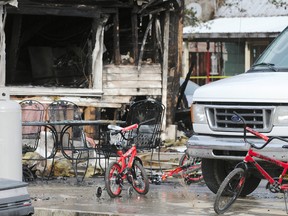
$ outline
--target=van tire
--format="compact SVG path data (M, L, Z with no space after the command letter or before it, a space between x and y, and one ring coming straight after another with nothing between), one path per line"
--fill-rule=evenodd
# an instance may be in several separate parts
M204 180L207 186L212 192L216 194L221 184L225 178L234 168L234 167L227 162L223 160L207 159L202 158L202 164L201 162L202 168L202 172ZM240 195L241 197L245 196L253 192L258 186L260 184L261 178L256 177L252 175L248 175L243 189Z
M227 174L224 170L224 162L223 160L205 159L203 158L201 163L202 173L206 186L214 193L216 194L220 185L226 176Z

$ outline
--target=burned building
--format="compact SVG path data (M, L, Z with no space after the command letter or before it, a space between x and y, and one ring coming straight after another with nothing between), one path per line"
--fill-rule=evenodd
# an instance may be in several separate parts
M18 0L17 5L5 4L2 8L1 56L2 60L0 82L1 86L8 88L13 99L18 100L30 98L36 99L44 103L49 103L56 99L67 99L76 103L84 109L85 118L94 119L107 117L117 119L119 111L132 100L138 97L149 97L158 98L166 107L167 125L172 124L175 103L178 92L181 62L182 26L182 14L183 2L178 0L27 0Z

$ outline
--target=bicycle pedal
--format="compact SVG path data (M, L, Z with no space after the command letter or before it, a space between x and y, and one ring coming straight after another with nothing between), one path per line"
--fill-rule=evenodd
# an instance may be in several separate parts
M128 173L128 169L126 168L125 168L122 173L125 175Z
M192 183L192 181L188 180L184 180L185 184L187 185L191 185Z
M123 170L122 174L123 173L125 175L129 173L130 172L131 174L131 168L127 167Z
M132 184L133 176L131 175L127 175L127 181L131 184Z

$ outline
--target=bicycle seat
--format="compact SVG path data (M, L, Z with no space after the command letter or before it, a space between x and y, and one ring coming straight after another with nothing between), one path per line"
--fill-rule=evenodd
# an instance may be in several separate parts
M121 131L123 128L119 126L115 125L108 125L108 129L111 130L117 131Z

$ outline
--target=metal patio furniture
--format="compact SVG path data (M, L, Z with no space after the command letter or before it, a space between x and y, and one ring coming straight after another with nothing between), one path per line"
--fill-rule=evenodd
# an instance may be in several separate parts
M22 117L22 122L28 122L43 121L45 109L43 104L35 100L24 100L19 103L21 107ZM41 130L41 126L22 126L22 142L23 146L22 149L23 153L30 152L34 152L37 148L39 143Z
M60 151L65 158L71 161L75 174L77 181L84 179L89 163L90 155L89 155L92 148L88 147L87 142L86 136L83 129L83 125L69 125L68 121L78 120L82 120L82 114L81 110L75 103L65 100L57 100L48 105L47 110L48 122L63 122L58 125L54 124L53 127L57 134L57 139L55 144L57 151ZM82 176L80 179L79 176L80 172L79 167L81 163L82 167ZM55 167L53 162L53 168ZM67 122L67 124L64 123Z
M45 109L43 104L36 100L24 100L19 102L21 109L22 122L35 122L35 121L39 122L44 121ZM29 152L35 152L39 146L41 135L41 126L22 126L22 151L23 155ZM46 154L41 157L31 157L29 158L23 157L24 162L23 165L23 181L32 181L37 176L34 174L33 167L35 166L34 162L31 165L28 161L45 161L43 170L42 174L44 173L47 166L47 159L50 157Z
M126 121L127 125L136 123L140 124L139 130L139 134L137 136L134 140L135 144L137 145L137 149L144 150L152 150L157 148L161 146L161 139L162 125L163 117L165 109L164 105L160 102L154 99L147 99L145 100L141 100L136 102L131 105L128 113Z
M137 145L137 150L142 151L147 150L151 151L151 159L152 161L153 151L158 147L160 153L161 141L162 124L165 108L163 104L154 99L145 99L132 103L129 108L127 116L125 125L131 125L136 123L140 124L137 134L131 134L136 133L135 131L126 135L130 137L132 136L135 137L132 142ZM116 150L117 150L113 143L116 143L118 139L121 139L118 134L116 138L109 130L104 130L103 133L104 140L99 147L99 154L109 162L110 157L117 157ZM122 140L125 144L128 148L132 143L128 141Z

